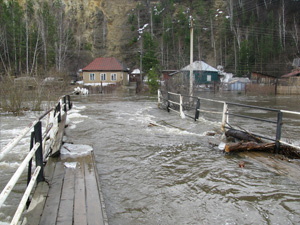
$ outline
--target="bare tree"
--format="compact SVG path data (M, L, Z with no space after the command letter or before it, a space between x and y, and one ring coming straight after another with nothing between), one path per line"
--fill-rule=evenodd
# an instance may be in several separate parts
M210 28L211 32L211 47L212 47L214 51L214 55L215 65L216 63L216 59L217 55L216 50L216 43L215 38L214 31L213 27L214 29L212 17L210 17L210 21L211 29Z
M297 49L297 53L299 53L299 30L298 25L296 21L296 17L294 15L293 31L292 29L291 34L295 43L296 49Z
M286 38L286 27L285 10L285 1L283 0L281 0L281 8L279 12L279 18L278 16L279 22L279 35L281 44L283 48L285 48Z
M2 65L4 69L6 74L9 74L9 70L8 66L7 66L5 61L6 51L6 40L5 31L6 30L2 29L0 31L0 47L2 47L3 51L0 52L0 57L2 64Z
M38 67L37 66L37 60L38 48L40 36L40 34L38 31L38 35L37 37L35 46L34 51L32 62L31 67L30 73L32 76L34 68Z

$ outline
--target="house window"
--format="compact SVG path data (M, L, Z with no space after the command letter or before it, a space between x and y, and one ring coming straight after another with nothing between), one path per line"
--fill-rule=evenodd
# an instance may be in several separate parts
M95 74L94 73L90 73L89 76L90 80L93 81L95 80Z
M207 81L210 82L211 80L211 75L207 75Z
M111 79L112 81L116 81L117 79L117 74L113 73L112 75L111 73Z
M100 75L101 81L105 81L106 79L106 74L105 73L101 73Z

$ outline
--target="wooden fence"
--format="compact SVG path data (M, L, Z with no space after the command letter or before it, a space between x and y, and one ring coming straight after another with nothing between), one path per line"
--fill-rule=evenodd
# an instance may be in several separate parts
M277 94L288 95L299 95L300 93L300 77L289 77L291 78L284 79L280 79L278 82L277 90Z

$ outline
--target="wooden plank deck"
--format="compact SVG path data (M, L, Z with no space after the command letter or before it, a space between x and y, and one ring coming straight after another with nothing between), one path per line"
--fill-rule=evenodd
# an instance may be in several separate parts
M47 163L45 169L45 175L46 181L39 183L36 190L28 210L24 217L25 217L23 224L38 225L48 225L52 224L61 225L86 225L106 225L108 224L100 186L96 167L93 152L83 156L79 156L75 158L67 158L63 159L59 156L54 158L50 158ZM74 166L76 162L76 167Z

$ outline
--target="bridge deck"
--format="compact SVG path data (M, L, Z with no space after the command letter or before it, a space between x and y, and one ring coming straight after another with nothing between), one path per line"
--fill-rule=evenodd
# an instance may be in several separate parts
M94 225L100 225L107 224L107 220L106 216L100 187L99 183L97 170L95 166L93 152L91 152L87 155L74 158L68 158L64 159L60 157L50 158L47 163L45 169L45 182L40 182L36 190L28 210L25 216L24 224L37 225L39 224L44 225L52 224L77 225L87 224Z

